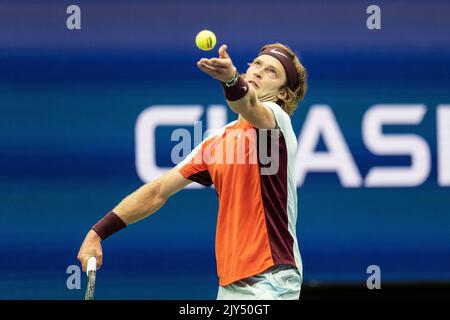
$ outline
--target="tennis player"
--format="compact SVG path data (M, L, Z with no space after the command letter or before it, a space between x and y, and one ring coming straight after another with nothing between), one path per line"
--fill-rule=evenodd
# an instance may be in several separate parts
M306 91L306 70L290 48L279 43L265 45L243 75L239 74L227 52L227 45L220 46L218 57L210 59L202 58L196 63L200 70L222 83L228 106L238 115L238 119L228 124L220 131L206 138L179 164L157 179L142 186L124 199L111 211L93 226L87 235L79 251L78 257L85 272L88 258L94 255L102 266L102 249L101 242L114 233L129 225L145 218L160 209L171 196L193 181L206 186L214 185L218 195L219 205L216 235L216 258L219 283L217 299L222 300L284 299L289 300L299 299L303 276L301 259L296 235L297 199L294 164L297 145L290 118ZM245 157L244 161L232 153L243 148ZM261 155L263 149L270 158L270 163Z

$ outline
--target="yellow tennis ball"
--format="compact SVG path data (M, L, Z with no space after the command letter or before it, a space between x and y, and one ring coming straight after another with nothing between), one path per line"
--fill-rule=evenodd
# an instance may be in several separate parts
M203 30L197 34L196 39L196 44L199 49L206 51L213 49L216 44L216 37L214 33L208 30Z

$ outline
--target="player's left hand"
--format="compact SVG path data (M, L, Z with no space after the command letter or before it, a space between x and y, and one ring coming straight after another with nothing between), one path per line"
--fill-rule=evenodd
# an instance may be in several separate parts
M197 63L197 65L201 70L209 75L214 78L222 82L229 82L235 75L237 71L236 67L234 66L230 57L226 51L228 45L223 45L218 49L219 57L210 59L204 58L200 59Z

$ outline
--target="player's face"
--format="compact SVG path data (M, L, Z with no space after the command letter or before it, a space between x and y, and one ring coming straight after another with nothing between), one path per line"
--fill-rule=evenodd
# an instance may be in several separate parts
M282 64L274 57L266 55L259 56L250 64L245 76L245 79L255 90L259 99L263 101L277 101L276 97L280 92L286 83L286 75Z

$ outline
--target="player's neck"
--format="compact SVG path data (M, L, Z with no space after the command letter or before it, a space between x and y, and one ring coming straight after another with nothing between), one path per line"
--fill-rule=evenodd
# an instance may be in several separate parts
M236 124L239 125L243 123L245 121L246 121L239 113L238 118Z

